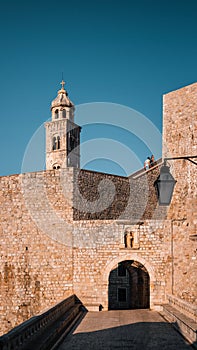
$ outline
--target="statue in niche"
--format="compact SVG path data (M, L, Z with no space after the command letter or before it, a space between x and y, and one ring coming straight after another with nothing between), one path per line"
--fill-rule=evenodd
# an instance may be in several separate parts
M133 232L131 231L127 231L125 235L125 247L128 248L133 248L134 238Z

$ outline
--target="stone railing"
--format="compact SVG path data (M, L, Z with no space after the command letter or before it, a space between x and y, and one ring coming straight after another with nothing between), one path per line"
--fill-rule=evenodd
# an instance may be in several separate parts
M8 350L39 349L46 349L51 348L51 344L53 344L53 340L57 341L57 339L53 339L53 331L49 330L56 322L64 316L63 320L61 322L61 327L59 324L59 329L54 328L56 337L62 333L64 328L69 326L80 312L81 307L82 305L75 295L73 295L68 298L57 304L53 307L45 312L39 315L35 316L16 327L6 334L0 337L0 350ZM36 341L36 339L40 339L38 347L33 345ZM47 343L48 339L50 343L50 347ZM46 331L48 331L47 338L46 335ZM58 330L61 328L61 332Z
M196 322L197 322L197 306L187 302L179 298L172 295L167 295L167 299L170 305L174 307L181 312L192 319Z
M197 307L183 300L172 295L167 295L168 304L163 304L163 309L161 313L164 318L169 322L170 322L175 329L180 333L191 343L193 348L197 350L197 324L196 320L197 316Z

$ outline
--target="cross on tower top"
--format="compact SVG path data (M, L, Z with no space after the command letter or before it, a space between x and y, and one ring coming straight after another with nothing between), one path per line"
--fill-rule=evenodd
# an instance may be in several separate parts
M63 79L62 80L60 84L62 85L62 89L64 90L64 87L65 83Z

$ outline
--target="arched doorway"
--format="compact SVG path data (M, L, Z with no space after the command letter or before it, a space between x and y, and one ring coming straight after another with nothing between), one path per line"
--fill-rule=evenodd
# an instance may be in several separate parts
M108 309L135 309L150 308L150 280L148 272L145 267L145 266L138 262L133 260L126 260L121 262L111 271L109 275L108 288Z

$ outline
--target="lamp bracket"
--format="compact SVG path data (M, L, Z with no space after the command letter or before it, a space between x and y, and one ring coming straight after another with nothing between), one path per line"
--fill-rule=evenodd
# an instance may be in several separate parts
M181 157L174 157L164 158L164 165L166 165L167 161L170 160L177 160L182 159L187 160L191 162L196 165L197 165L197 162L193 161L195 160L191 160L196 158L197 160L197 156L183 156Z

